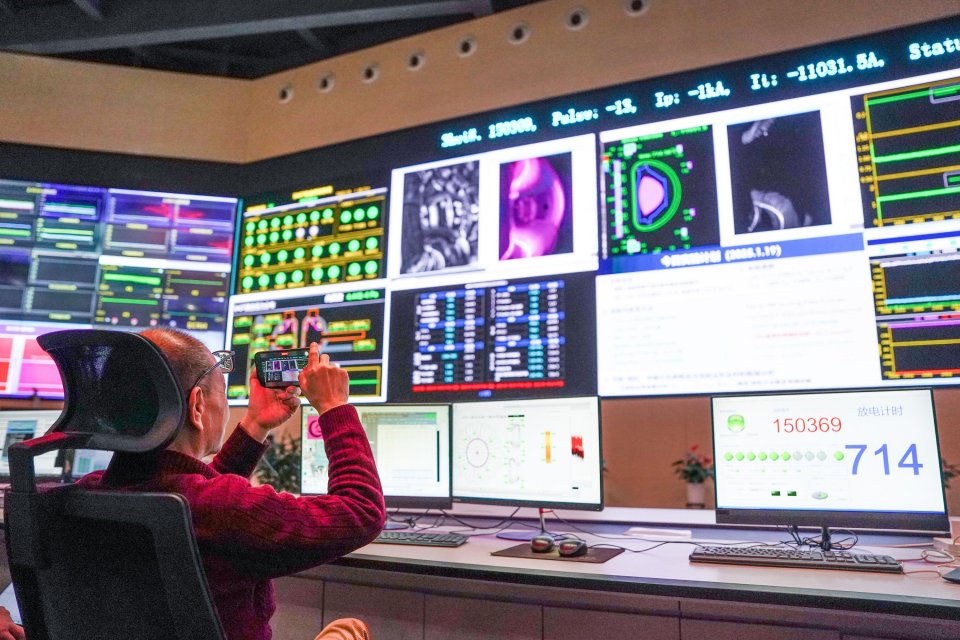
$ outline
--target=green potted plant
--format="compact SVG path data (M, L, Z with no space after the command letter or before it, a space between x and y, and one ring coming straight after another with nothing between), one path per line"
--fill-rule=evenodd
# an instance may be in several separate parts
M960 465L956 465L949 462L945 459L941 457L942 481L944 490L950 489L950 483L952 479L960 475Z
M300 485L301 451L301 443L299 438L295 438L288 434L282 434L278 436L271 436L268 442L268 446L255 471L255 475L261 484L268 484L272 486L278 491L285 491L298 494Z
M675 473L686 482L687 500L687 507L698 507L702 508L705 504L705 496L706 492L705 483L707 479L713 477L714 471L711 458L698 451L698 445L692 445L682 458L672 462Z

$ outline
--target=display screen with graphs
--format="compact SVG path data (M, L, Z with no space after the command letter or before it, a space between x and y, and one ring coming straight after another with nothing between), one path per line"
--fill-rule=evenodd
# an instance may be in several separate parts
M960 287L956 286L960 253L960 116L960 19L953 19L479 113L256 163L246 169L251 187L237 213L233 199L13 182L0 182L0 368L8 372L5 393L42 392L57 381L28 336L53 325L185 326L235 350L246 363L261 349L302 347L314 340L348 369L355 401L456 402L575 396L625 397L957 383L960 372ZM247 367L239 367L228 383L232 402L245 402Z
M598 398L594 397L569 397L564 399L494 401L479 403L458 403L453 405L453 495L455 501L528 506L600 510L603 506L600 415Z
M420 398L477 399L520 397L552 397L595 393L596 370L592 347L595 340L593 273L579 273L553 276L481 282L442 288L396 291L392 297L391 354L390 399L409 401Z
M248 199L240 220L240 236L239 259L236 271L237 293L280 291L329 284L346 283L379 278L384 274L384 246L385 188L361 188L331 195L332 188L315 188L292 193L285 196L264 196Z
M221 347L225 328L237 200L233 198L0 180L0 395L20 396L33 395L56 397L62 395L59 372L35 340L40 334L65 328L106 327L130 330L164 326L188 330L214 349Z
M381 399L400 402L454 402L546 397L671 395L956 383L960 368L960 246L960 149L951 138L960 123L960 47L943 45L960 37L960 22L956 19L467 116L312 152L318 175L361 175L356 189L302 186L284 197L258 196L246 199L235 290L239 301L296 289L304 298L377 285L385 291Z
M383 400L385 396L384 381L386 294L383 288L361 289L355 287L349 291L334 290L261 294L257 296L237 296L231 299L228 348L235 352L235 362L244 364L229 374L227 388L228 398L233 401L244 401L249 395L248 386L255 354L268 350L307 348L314 342L350 375L350 396L370 400Z

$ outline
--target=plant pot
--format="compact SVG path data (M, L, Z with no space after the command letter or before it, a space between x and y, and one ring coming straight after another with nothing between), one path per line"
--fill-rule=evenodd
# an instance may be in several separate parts
M705 483L686 483L686 508L705 508L706 488Z

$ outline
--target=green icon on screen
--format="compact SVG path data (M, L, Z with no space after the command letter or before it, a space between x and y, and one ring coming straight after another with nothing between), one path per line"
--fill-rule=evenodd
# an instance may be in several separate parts
M743 415L732 415L727 417L727 426L728 430L734 433L742 432L745 428L745 421Z

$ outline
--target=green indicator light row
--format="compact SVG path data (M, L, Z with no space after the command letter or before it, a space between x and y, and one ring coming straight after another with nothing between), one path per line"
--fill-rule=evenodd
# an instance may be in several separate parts
M823 451L816 452L808 451L804 452L798 451L790 452L786 451L780 452L773 451L768 453L763 451L755 452L728 452L723 455L724 459L729 462L734 460L741 461L752 461L757 460L764 461L768 460L775 461L781 460L786 461L794 460L799 462L804 461L815 461L813 460L825 461L829 456ZM833 454L833 458L838 461L842 461L846 455L841 451L837 451Z
M367 207L359 207L353 210L345 209L341 211L339 220L341 224L350 224L356 222L361 222L367 220L376 220L380 214L379 206L374 205Z
M242 264L246 267L251 268L259 264L265 266L275 263L286 263L291 257L296 260L306 259L307 248L303 247L298 247L291 252L283 249L273 254L265 252L258 257L251 254L244 256ZM314 245L310 250L311 256L315 259L323 258L326 254L332 256L339 256L344 248L340 242L333 242L326 246L320 244ZM376 250L379 245L379 238L371 237L363 241L354 238L347 243L346 250L352 253L358 252L363 245L368 250Z
M281 238L287 242L291 241L295 234L289 230L285 230L282 234L273 233L257 235L257 237L249 236L244 239L244 245L247 247L266 244L268 240L272 243L277 241ZM353 252L359 251L363 247L368 250L376 250L379 246L379 238L375 236L367 238L364 242L359 239L351 239L347 244L347 250ZM342 249L342 245L338 242L334 242L329 245L328 251L334 255L338 254ZM313 257L319 257L323 255L324 249L323 245L315 245L312 250Z
M282 227L289 227L295 224L303 225L308 222L317 223L321 221L328 222L333 221L335 213L333 208L327 207L322 209L315 209L308 212L302 211L295 215L291 214L248 222L243 226L246 233L252 235L258 232L265 232L270 229L278 230ZM373 221L379 218L381 211L379 205L360 206L354 209L345 209L340 212L339 220L341 224L347 224L369 220Z
M262 274L256 277L247 275L241 281L241 287L245 290L251 290L256 286L261 289L267 289L273 286L281 287L290 284L299 284L303 282L307 274L302 270L295 270L291 272L281 272L274 275ZM321 267L315 267L308 272L311 282L315 284L320 282L337 280L342 277L344 270L340 265L331 265L325 269ZM346 274L351 277L357 277L361 275L374 276L379 272L379 263L376 259L364 262L354 262L347 265Z

